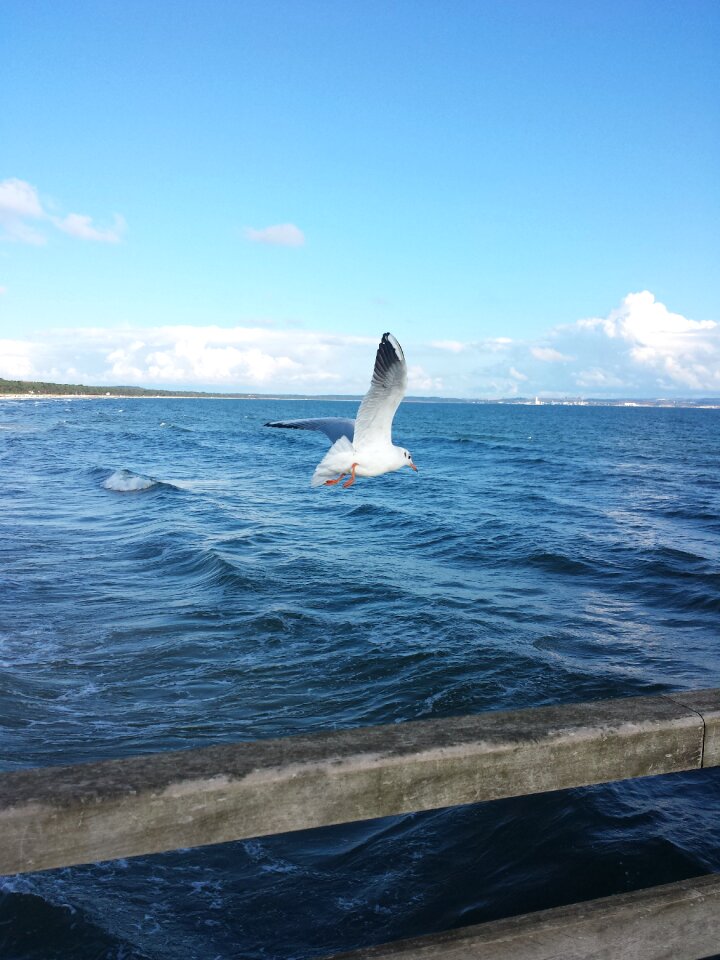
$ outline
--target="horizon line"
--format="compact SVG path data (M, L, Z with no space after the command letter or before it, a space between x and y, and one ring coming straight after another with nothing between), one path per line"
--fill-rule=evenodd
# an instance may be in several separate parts
M64 384L55 382L14 380L0 378L0 399L58 398L137 399L143 398L174 399L242 399L275 400L310 400L330 402L360 402L364 395L346 394L261 393L254 391L222 391L162 388L126 385L102 385ZM533 396L494 397L459 397L407 395L403 402L420 403L462 403L520 405L618 405L665 405L720 406L720 396L682 397L633 397L627 396L601 397L570 394L551 396L537 394Z

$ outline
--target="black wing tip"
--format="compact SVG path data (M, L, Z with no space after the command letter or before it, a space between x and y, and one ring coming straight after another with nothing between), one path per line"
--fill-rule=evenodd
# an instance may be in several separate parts
M383 334L377 351L373 377L374 381L381 381L384 376L388 374L391 368L397 364L404 364L404 358L402 349L394 336L388 332Z
M266 427L288 429L313 429L307 427L304 423L296 423L285 421L276 421L274 422L267 422L263 425Z
M391 332L384 332L379 345L379 350L385 348L386 352L389 348L397 355L400 360L404 359L402 348L396 337Z

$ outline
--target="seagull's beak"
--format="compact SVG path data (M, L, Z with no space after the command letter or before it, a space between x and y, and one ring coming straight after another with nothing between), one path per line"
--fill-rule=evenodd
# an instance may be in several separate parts
M418 469L416 465L412 462L410 462L409 465L415 472L418 472Z

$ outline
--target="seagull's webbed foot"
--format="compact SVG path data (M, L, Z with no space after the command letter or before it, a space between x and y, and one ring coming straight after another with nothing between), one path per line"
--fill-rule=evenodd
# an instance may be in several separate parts
M339 483L347 474L343 473L335 479L325 481L325 485L335 485Z
M351 486L355 482L356 476L356 469L358 465L356 462L351 465L351 474L350 478L347 482L343 484L343 488L347 488Z

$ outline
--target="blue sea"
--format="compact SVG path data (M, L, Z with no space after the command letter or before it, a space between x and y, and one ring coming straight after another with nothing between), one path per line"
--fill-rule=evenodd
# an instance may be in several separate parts
M284 400L114 399L0 401L0 763L4 771L364 725L720 686L720 410L403 403L394 433L420 467L341 488L310 489L309 479L326 446L322 435L263 428L269 418L355 414L355 403ZM5 960L214 960L312 957L720 870L720 772L712 770L437 811L0 880L0 955Z

